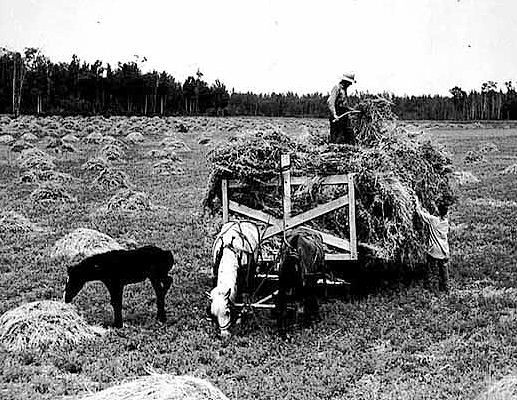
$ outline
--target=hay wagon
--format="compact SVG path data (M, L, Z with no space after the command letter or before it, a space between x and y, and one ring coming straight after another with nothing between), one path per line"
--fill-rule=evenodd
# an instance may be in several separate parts
M333 200L296 215L292 215L291 196L293 188L307 183L313 177L303 176L292 176L290 155L286 154L281 156L281 178L268 182L268 185L282 185L283 214L281 219L267 213L246 206L231 199L231 190L242 186L239 181L223 179L221 185L223 223L229 222L232 213L249 218L263 225L262 243L278 235L284 235L287 230L302 226L310 231L321 234L324 243L330 251L325 254L325 261L348 261L357 260L357 243L355 217L355 203L354 178L353 174L325 176L321 181L321 185L346 185L348 189L347 193ZM349 233L347 238L342 238L304 226L314 219L348 206ZM278 274L269 272L275 269L278 259L274 254L261 255L256 276L259 283L259 289L265 281L273 282L278 281ZM273 301L279 290L273 289L269 294L256 296L248 304L240 303L234 305L244 310L263 309L274 309L275 305ZM337 286L346 285L345 281L333 278L323 280L319 279L320 284Z

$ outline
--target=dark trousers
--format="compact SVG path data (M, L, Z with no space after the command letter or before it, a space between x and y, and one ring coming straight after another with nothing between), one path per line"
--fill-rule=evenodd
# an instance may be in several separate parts
M449 291L449 280L448 259L437 259L429 255L427 257L426 285L428 289L436 293L442 291L448 293Z
M347 116L341 118L337 121L333 123L333 117L330 117L330 142L338 144L347 144L354 145L356 141L354 132L351 126L350 120L351 119Z

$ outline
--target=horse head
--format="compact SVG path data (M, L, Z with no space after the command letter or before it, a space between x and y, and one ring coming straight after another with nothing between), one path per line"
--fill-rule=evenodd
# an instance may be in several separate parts
M209 294L210 299L211 303L210 308L210 313L211 317L215 320L219 328L221 337L226 337L230 336L230 328L232 324L232 310L230 298L231 294L231 289L225 292L221 292L218 288L214 288Z

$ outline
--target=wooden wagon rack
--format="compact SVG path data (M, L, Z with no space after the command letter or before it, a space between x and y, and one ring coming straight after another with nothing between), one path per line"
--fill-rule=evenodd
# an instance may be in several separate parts
M321 235L324 243L329 247L340 252L325 254L325 260L357 260L357 241L356 234L354 178L353 174L327 176L322 178L321 185L348 185L348 190L347 194L294 216L292 215L291 200L292 187L303 185L312 177L300 176L291 176L291 165L290 154L281 155L281 164L283 192L283 218L281 219L238 203L229 198L229 189L241 187L241 183L234 180L223 179L221 183L223 223L229 222L230 212L235 213L263 223L267 225L261 240L266 240L276 235L283 235L286 231L303 225L319 217L344 207L348 207L349 225L349 234L347 238L341 238L321 231L306 227L305 228ZM269 262L274 261L273 258L263 257L263 261ZM271 184L278 184L277 180ZM274 274L270 278L274 279Z

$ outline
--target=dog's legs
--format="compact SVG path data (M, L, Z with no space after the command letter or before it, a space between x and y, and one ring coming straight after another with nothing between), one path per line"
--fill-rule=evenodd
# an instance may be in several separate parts
M110 294L111 298L111 302L114 312L114 327L120 328L123 326L122 311L123 285L119 282L112 282L107 284Z
M157 310L157 316L158 320L162 322L166 322L165 303L165 295L168 288L164 284L162 287L162 281L158 278L152 278L151 283L154 289L156 294ZM169 285L170 288L170 282Z

